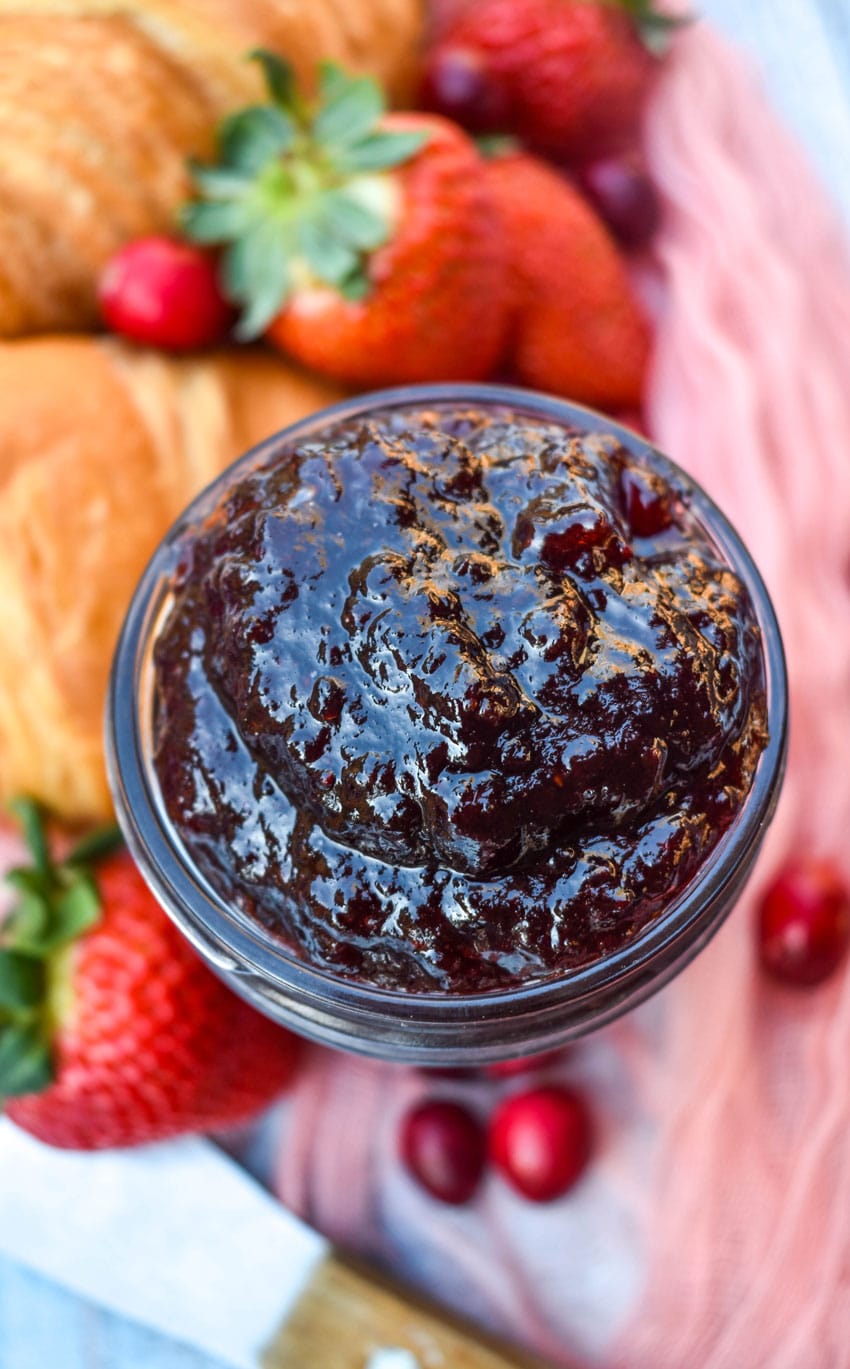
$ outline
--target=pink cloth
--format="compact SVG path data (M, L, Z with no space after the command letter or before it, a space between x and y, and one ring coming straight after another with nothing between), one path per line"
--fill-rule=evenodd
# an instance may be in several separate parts
M654 438L715 495L747 540L776 598L789 657L793 718L790 770L780 811L750 889L720 935L677 982L635 1014L570 1050L554 1074L583 1085L593 1100L600 1130L597 1156L585 1180L559 1203L535 1209L490 1176L473 1206L456 1212L434 1204L405 1178L394 1154L399 1116L420 1095L462 1096L484 1114L511 1083L438 1079L317 1051L291 1099L277 1179L282 1199L340 1242L381 1259L446 1300L560 1361L636 1369L833 1369L850 1364L850 973L807 995L770 987L758 975L752 955L753 900L778 861L795 850L826 853L847 864L850 823L850 264L835 218L794 145L776 123L742 64L701 24L681 36L649 121L648 154L667 212L656 254L658 337L648 408Z

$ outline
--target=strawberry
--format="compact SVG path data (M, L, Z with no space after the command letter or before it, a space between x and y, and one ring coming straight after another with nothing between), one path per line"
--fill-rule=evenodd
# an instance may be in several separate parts
M618 152L636 143L643 108L659 60L653 53L675 21L655 11L653 0L472 0L444 19L425 62L421 102L476 132L511 132L530 147L546 155L578 162Z
M163 237L150 237L130 242L110 259L103 271L98 290L101 313L107 327L133 341L171 351L182 351L211 346L223 340L233 323L233 310L223 296L218 284L215 264L210 255L191 245Z
M529 154L510 153L495 157L489 164L490 183L507 236L511 274L512 344L511 363L516 374L525 384L602 408L639 408L650 342L648 326L633 295L621 257L609 233L582 196L565 178Z
M254 1011L212 974L152 897L114 828L83 841L59 864L50 857L38 808L28 801L18 802L34 864L8 874L19 900L2 927L0 954L0 1104L18 1125L53 1146L86 1150L131 1145L243 1121L269 1103L289 1081L297 1058L295 1039Z
M329 375L359 385L458 378L477 379L489 374L502 349L506 319L503 241L488 191L485 167L474 145L460 130L435 116L387 114L380 90L371 78L352 79L331 63L320 66L318 99L308 104L296 93L288 67L269 54L261 52L271 103L239 111L223 124L219 141L219 165L193 169L200 198L184 209L183 230L193 241L220 244L224 289L243 311L236 335L245 339L263 333L301 361Z

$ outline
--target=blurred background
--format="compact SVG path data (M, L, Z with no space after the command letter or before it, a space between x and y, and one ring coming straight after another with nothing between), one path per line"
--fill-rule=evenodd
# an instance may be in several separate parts
M850 2L841 0L699 0L699 13L740 49L777 115L795 135L850 230ZM215 1361L92 1307L0 1256L0 1369L199 1369L216 1369ZM837 1369L850 1363L850 1351L816 1342L807 1351L789 1349L787 1361L779 1352L762 1362L771 1369ZM715 1348L714 1369L737 1369L737 1363ZM633 1276L628 1267L619 1271L626 1283ZM320 1364L291 1369L323 1369ZM691 1358L692 1369L702 1366Z

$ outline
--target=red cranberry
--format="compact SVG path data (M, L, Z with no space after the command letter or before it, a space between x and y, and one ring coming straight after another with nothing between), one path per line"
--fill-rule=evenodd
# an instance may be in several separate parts
M497 1062L486 1067L486 1072L490 1077L499 1078L509 1078L547 1068L561 1058L561 1051L552 1051L531 1056Z
M483 1130L476 1118L465 1108L453 1102L434 1100L418 1105L404 1118L400 1140L401 1158L409 1172L432 1196L448 1204L459 1205L469 1200L477 1188L484 1168L485 1146Z
M615 237L627 248L636 249L643 247L653 238L660 224L660 207L657 193L640 159L631 156L597 161L581 168L577 173L579 185Z
M673 521L668 495L661 482L649 472L643 472L627 467L622 470L620 478L620 495L623 509L633 536L651 537L669 528Z
M424 108L435 111L459 123L462 127L477 133L498 131L510 125L510 104L498 81L493 78L480 54L473 49L447 45L434 48L426 61L421 91L421 103Z
M783 983L796 986L811 986L819 983L831 974L843 960L850 942L850 893L844 880L832 864L826 861L802 860L786 866L767 890L761 902L758 927L760 960L766 971Z
M577 1093L557 1086L530 1090L507 1098L496 1111L490 1123L489 1148L491 1160L517 1190L532 1201L544 1202L559 1197L575 1184L589 1161L592 1143L592 1124L586 1105Z
M207 253L192 245L162 237L150 237L132 242L118 252L106 265L99 283L99 302L104 321L111 330L136 342L172 351L190 350L215 344L225 338L235 315L219 289L214 261Z

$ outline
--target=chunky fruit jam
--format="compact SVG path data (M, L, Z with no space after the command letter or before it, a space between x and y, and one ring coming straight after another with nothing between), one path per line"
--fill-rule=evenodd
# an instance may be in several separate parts
M685 887L742 805L766 738L764 672L760 637L747 592L694 515L685 486L627 452L612 434L572 430L504 409L390 409L326 429L234 480L211 515L185 531L170 605L156 645L155 764L165 806L195 864L216 890L314 967L371 985L422 992L478 992L560 975L623 947Z

